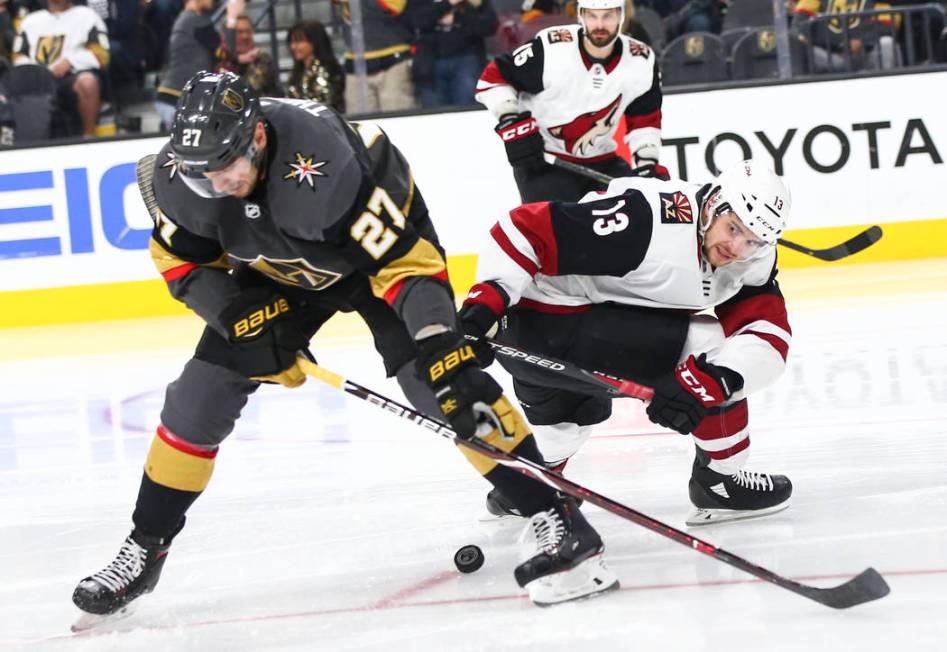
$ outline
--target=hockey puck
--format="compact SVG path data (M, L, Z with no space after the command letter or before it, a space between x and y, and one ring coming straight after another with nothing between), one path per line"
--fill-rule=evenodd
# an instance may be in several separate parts
M475 572L482 567L485 559L483 552L477 545L466 545L457 550L454 556L454 561L455 565L460 572L467 574Z

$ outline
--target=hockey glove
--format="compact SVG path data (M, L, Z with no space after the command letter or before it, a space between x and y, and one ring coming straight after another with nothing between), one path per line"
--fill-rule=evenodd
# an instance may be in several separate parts
M295 321L288 300L270 288L257 286L246 289L221 312L220 321L227 329L227 339L236 348L235 364L238 371L255 380L278 383L290 387L297 387L305 382L305 374L296 365L297 354L308 346L310 340Z
M669 170L655 159L635 155L634 160L635 164L633 169L632 176L647 178L657 178L664 181L670 180Z
M459 437L463 439L471 439L476 436L486 436L498 428L511 437L517 428L526 427L503 395L501 386L480 367L472 347L455 333L449 332L420 340L416 366L419 377L433 390L441 410Z
M469 341L475 352L481 367L485 368L492 364L495 358L492 348L487 338L494 336L497 330L497 321L500 314L505 310L509 300L505 291L494 283L487 282L474 285L470 290L459 312L459 317L464 333L478 339L474 341Z
M739 374L729 369L711 364L706 361L706 354L702 353L699 357L690 356L675 369L657 380L654 385L654 396L645 410L652 422L683 434L690 434L707 414L708 410L727 401L734 392L742 388L743 380Z
M536 122L529 111L518 113L508 113L501 116L495 130L504 142L509 163L515 168L521 168L534 172L540 171L546 167L544 156L544 144Z

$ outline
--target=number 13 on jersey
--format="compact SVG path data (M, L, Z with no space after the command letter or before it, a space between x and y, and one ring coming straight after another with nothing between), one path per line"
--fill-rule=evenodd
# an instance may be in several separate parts
M394 226L401 230L405 228L405 217L386 191L380 187L376 187L366 205L367 210L363 212L350 228L350 235L355 241L359 242L363 249L376 260L380 258L392 247L399 237L392 229L387 226L382 218L386 213Z

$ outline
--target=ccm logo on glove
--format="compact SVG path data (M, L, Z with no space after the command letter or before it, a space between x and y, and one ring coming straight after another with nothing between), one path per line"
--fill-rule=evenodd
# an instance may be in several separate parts
M536 123L534 119L530 118L521 122L507 126L498 131L502 141L511 141L537 131Z
M708 403L716 403L717 399L702 385L700 381L685 365L681 365L678 372L679 378L694 394L698 398L702 401ZM724 384L724 390L726 393L726 388Z
M289 312L290 307L286 299L281 297L269 305L266 305L234 323L234 338L250 338L260 334L262 332L264 324L275 319L281 315Z
M435 382L446 373L464 362L475 359L475 355L470 345L464 345L447 353L446 355L429 366L430 382Z

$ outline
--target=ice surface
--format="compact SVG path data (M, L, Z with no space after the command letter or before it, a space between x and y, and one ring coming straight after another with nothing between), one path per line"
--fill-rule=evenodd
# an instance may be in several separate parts
M163 389L190 355L196 325L186 318L0 333L0 650L838 650L945 649L947 593L947 261L924 265L828 266L784 276L794 334L790 368L778 385L751 399L752 470L786 473L796 485L791 509L766 519L691 529L692 533L783 575L822 587L837 584L872 565L886 576L893 593L881 601L840 612L818 605L592 507L586 511L607 542L608 561L622 580L622 590L594 600L546 609L533 607L511 578L518 554L516 528L489 528L477 522L487 486L446 441L313 380L298 390L265 387L251 401L236 431L222 448L211 485L190 512L188 525L173 545L159 588L112 630L78 636L68 633L77 612L69 599L76 582L111 560L127 532L143 463L163 399ZM574 459L567 472L590 487L681 529L688 508L686 487L693 450L689 438L661 431L647 421L638 403L627 400ZM363 334L345 338L327 334L314 346L322 365L399 398L398 386L384 379L377 356ZM470 542L483 547L487 560L479 572L463 576L452 567L454 550Z

